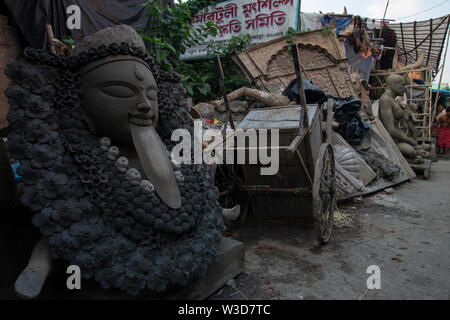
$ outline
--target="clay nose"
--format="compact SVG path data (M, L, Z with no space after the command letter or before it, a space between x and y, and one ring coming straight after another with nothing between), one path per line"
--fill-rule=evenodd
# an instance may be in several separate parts
M137 105L137 108L140 113L144 113L145 114L149 113L151 109L151 105L147 103L142 102Z

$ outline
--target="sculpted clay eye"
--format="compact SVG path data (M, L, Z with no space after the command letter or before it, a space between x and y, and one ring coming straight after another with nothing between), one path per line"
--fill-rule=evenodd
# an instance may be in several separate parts
M102 88L101 90L105 93L111 96L121 98L129 98L133 96L134 96L134 92L129 88L124 86L117 85L113 85L111 86L107 86Z
M148 90L147 93L147 97L151 100L157 100L157 95L156 91L152 89L153 90Z

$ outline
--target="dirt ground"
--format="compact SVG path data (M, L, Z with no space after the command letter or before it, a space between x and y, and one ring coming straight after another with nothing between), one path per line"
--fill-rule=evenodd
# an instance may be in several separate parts
M245 273L236 278L234 287L226 286L210 299L286 299L294 300L313 299L450 299L450 160L446 159L432 164L432 173L429 181L419 178L396 187L392 194L382 192L365 198L359 203L340 204L338 219L330 242L325 246L319 246L312 229L306 226L278 222L258 221L254 219L247 219L244 224L237 227L233 231L235 238L243 242L246 248ZM369 265L378 265L381 271L381 290L367 290L366 280L370 275L366 271Z
M319 299L450 299L450 160L441 160L433 164L430 180L417 179L394 188L394 192L390 194L383 192L365 198L359 203L340 204L336 223L330 243L322 247L318 244L313 230L310 226L281 222L265 222L250 218L231 231L233 236L244 243L246 252L245 273L236 278L233 287L225 286L209 299L283 299L296 300ZM0 253L8 258L8 263L0 264L0 271L4 275L0 281L0 298L17 299L13 290L13 284L26 262L33 245L39 237L35 230L25 230L19 226L0 230ZM63 298L59 293L67 291L64 286L66 274L63 272L47 281L45 293L40 298L55 297ZM367 290L367 268L372 265L380 266L381 273L381 290ZM18 255L17 252L28 253Z

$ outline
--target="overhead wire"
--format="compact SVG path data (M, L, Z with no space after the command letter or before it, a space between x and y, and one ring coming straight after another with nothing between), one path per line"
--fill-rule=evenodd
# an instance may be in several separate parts
M444 4L450 0L446 0L434 6L429 8L416 13L405 17L398 18L395 20L402 20L416 16L429 11L438 7Z

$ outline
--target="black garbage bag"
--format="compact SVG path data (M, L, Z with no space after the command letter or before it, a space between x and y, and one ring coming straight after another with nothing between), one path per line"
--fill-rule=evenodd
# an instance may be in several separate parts
M328 95L321 89L308 80L303 79L303 83L306 99L306 104L313 104L317 103L320 104L327 99ZM292 101L299 101L298 87L297 83L297 79L293 79L289 84L282 94L287 97Z
M335 121L339 122L339 126L336 130L346 141L352 145L360 145L363 138L369 136L369 125L361 118L359 114L362 104L360 100L353 97L341 98L333 96L325 92L310 81L303 79L303 83L305 94L307 104L316 104L320 105L329 98L334 99L334 104L333 108ZM298 101L299 98L298 91L297 79L293 79L290 83L287 88L283 91L283 95L288 97L292 101Z
M339 123L339 126L336 130L346 141L352 145L359 145L362 139L369 134L369 125L363 120L359 114L359 112L361 109L361 101L353 97L347 98L335 98L333 108L335 121Z

